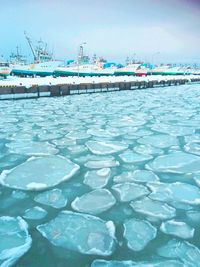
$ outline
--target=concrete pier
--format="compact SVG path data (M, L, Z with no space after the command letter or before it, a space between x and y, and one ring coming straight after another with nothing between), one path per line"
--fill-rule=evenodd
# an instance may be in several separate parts
M53 84L49 83L46 85L33 84L29 86L19 85L5 84L0 84L0 100L23 99L31 98L48 97L55 97L71 95L77 94L94 93L115 91L134 90L138 90L157 87L163 87L167 86L180 85L192 83L196 83L200 82L200 76L194 77L183 77L185 76L179 77L177 76L175 77L163 76L163 78L159 78L148 79L145 77L138 80L125 80L124 78L119 81L115 80L111 81L101 81L97 79L91 82L87 80L85 81L81 80L80 82L68 82L60 84Z

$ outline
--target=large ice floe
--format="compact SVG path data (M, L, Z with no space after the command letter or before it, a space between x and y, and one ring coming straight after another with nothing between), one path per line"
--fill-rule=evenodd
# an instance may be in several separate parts
M80 197L78 197L73 201L71 205L74 210L81 212L93 214L98 214L103 212L107 210L113 206L114 204L115 206L116 201L114 197L111 193L111 192L106 189L97 189L95 190L85 194Z
M171 235L185 239L188 239L193 237L194 235L194 228L193 228L189 225L184 222L182 222L174 220L170 220L162 223L160 229L163 233Z
M49 206L51 206L58 209L62 208L66 206L68 201L65 193L63 193L61 189L56 188L51 190L43 192L35 196L34 200L39 203L42 204Z
M138 141L140 144L151 145L158 148L166 148L179 145L178 144L178 139L176 137L168 135L156 134L158 135L155 135L145 136L139 139Z
M26 222L20 217L16 217L2 216L4 217L0 217L0 266L2 267L6 267L13 266L19 258L23 256L30 248L32 243L32 239L28 232L28 226Z
M119 183L115 185L112 186L112 189L116 192L118 196L120 201L124 202L128 202L132 200L134 200L140 198L149 194L151 192L145 186L134 183L126 182L124 183Z
M172 239L165 245L157 249L158 256L159 255L166 258L177 259L183 262L185 267L199 267L200 265L200 250L195 246L186 241L180 241L175 239Z
M150 155L143 155L130 151L132 150L128 150L119 155L121 159L124 163L131 164L138 163L150 160L151 158L152 160L152 156Z
M177 260L162 260L142 262L141 261L139 262L129 260L125 261L117 261L113 260L113 261L100 260L96 260L92 263L91 267L187 267L185 264Z
M130 249L134 251L139 251L143 250L146 246L151 240L155 239L157 233L157 229L148 222L149 221L134 219L130 219L124 223L124 236L127 241L127 244Z
M89 171L85 174L83 183L89 186L94 189L98 189L103 187L106 186L110 178L111 174L111 169L109 168L102 168L102 169L91 171Z
M180 208L189 205L199 205L200 203L200 189L196 186L185 183L178 182L172 183L161 183L157 182L155 183L148 183L148 187L150 188L152 192L149 196L152 199L160 201L166 202L173 205L178 208Z
M45 224L37 226L38 231L54 245L62 247L70 250L79 252L83 254L97 255L106 256L110 255L114 252L115 246L115 227L112 221L104 221L95 216L83 214L76 213L68 211L62 211L56 218L49 222Z
M34 220L38 220L42 219L47 215L47 211L42 208L38 206L35 206L35 207L25 210L23 217L25 219Z
M172 207L165 203L159 201L151 200L150 198L146 197L144 198L136 201L132 201L130 205L135 211L148 217L153 219L160 220L170 219L176 216L176 210Z
M200 157L196 155L191 154L182 152L181 151L177 151L169 154L157 157L152 163L147 164L147 168L154 171L160 172L179 173L181 174L186 173L200 173Z
M121 144L118 142L108 141L104 142L94 141L88 141L86 144L88 148L93 154L100 155L107 155L119 152L124 150L128 148L127 147L125 144Z
M5 186L12 188L26 190L41 190L58 185L60 183L69 179L76 174L79 169L78 165L63 157L59 156L50 156L48 157L40 157L36 158L32 157L24 163L8 171L3 171L0 176L0 183Z

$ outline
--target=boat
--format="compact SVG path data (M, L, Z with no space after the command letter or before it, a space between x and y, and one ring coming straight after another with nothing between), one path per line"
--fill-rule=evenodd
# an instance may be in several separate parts
M1 77L5 78L9 76L11 72L11 69L8 62L0 62L0 77Z
M150 71L150 68L145 64L144 64L140 66L136 69L135 74L137 76L138 76L142 77L147 76Z
M17 64L13 66L12 73L13 75L22 76L39 76L43 77L52 75L56 68L63 63L62 61L53 59L53 53L48 52L47 48L47 44L44 44L41 40L39 41L37 46L34 48L30 39L25 32L25 36L31 49L34 59L34 63L30 64Z
M136 69L137 71L142 64L141 62L133 61L135 60L131 61L130 61L128 57L126 60L126 66L119 67L115 72L114 75L118 76L125 75L136 75Z
M65 66L57 67L53 74L56 76L76 76L80 77L91 76L107 76L114 75L116 68L114 65L108 66L106 66L105 62L107 61L102 58L97 58L95 54L93 57L91 62L89 56L85 55L84 52L84 48L82 43L79 48L79 52L77 60L73 61L69 64Z

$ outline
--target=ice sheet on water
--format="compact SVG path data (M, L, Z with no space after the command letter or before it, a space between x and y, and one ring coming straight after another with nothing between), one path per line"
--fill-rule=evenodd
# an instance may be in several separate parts
M37 230L55 246L59 246L65 248L69 250L76 251L83 254L107 256L112 254L115 248L115 228L114 224L110 221L107 222L102 220L97 217L90 215L77 213L69 211L62 211L56 218L45 224L37 226Z
M200 173L200 158L196 155L191 154L180 151L175 151L177 152L172 152L169 154L157 157L153 162L149 163L148 163L146 167L151 170L159 172L178 173L182 174L189 173Z
M88 139L92 136L84 131L71 131L65 136L68 138L74 140L81 140Z
M35 196L34 200L39 203L42 204L46 205L51 206L58 209L62 208L66 206L68 201L66 196L62 191L61 189L56 188L51 190L43 192Z
M155 125L152 127L152 130L163 133L168 134L174 136L181 136L190 135L194 133L195 131L196 130L192 127L184 126L175 125L171 124L164 124L160 123Z
M119 156L124 163L131 164L144 162L152 159L153 157L150 155L142 155L134 152L130 150L128 150L126 151L119 155Z
M113 177L113 182L116 183L121 183L130 182L134 182L133 175L133 171L125 171L120 174Z
M100 260L96 259L98 260L94 260L91 266L92 267L190 267L188 266L187 266L183 263L177 260L170 260L152 261L142 262L144 261L139 262L133 261L118 261L114 260L108 261L104 260Z
M47 211L42 208L38 206L35 206L35 207L25 210L23 217L23 218L31 220L38 220L42 219L47 215Z
M73 145L75 146L71 146L67 147L67 148L70 153L71 154L76 155L84 153L88 151L87 147L84 145Z
M12 188L26 190L43 190L57 185L60 183L69 179L76 174L79 169L78 165L63 157L59 156L49 156L45 157L31 158L24 163L8 171L3 171L0 176L0 183L5 186Z
M12 193L12 197L16 199L25 199L29 197L28 194L22 191L16 190L15 189Z
M90 151L94 154L99 155L108 155L123 151L123 150L127 149L128 145L127 147L125 144L114 141L111 142L111 141L102 142L98 141L90 141L86 142L86 145Z
M18 162L23 162L26 158L25 156L17 154L8 154L4 156L0 159L0 169L4 170L5 169L9 169L14 167L20 163Z
M199 225L200 219L200 211L196 210L190 210L186 211L186 216L190 224L194 225L195 226Z
M186 144L184 147L185 151L189 153L195 154L199 156L200 156L200 140L195 142L194 141Z
M17 260L21 257L30 249L32 242L31 236L29 235L28 230L28 226L26 222L20 217L14 217L2 216L4 217L0 217L0 238L1 242L0 247L0 266L5 267L13 266Z
M152 171L142 170L135 170L133 173L133 180L136 182L146 183L149 182L154 182L159 181L159 177L154 173Z
M105 138L113 138L121 135L120 131L116 129L112 130L114 129L106 130L108 129L96 128L89 128L87 131L87 133L93 136Z
M194 235L194 228L184 222L179 221L175 220L169 220L171 221L162 222L160 229L163 233L185 239L189 239L193 237Z
M27 141L23 141L19 140L21 141L14 141L10 143L7 143L6 145L9 149L9 153L19 154L33 156L41 156L57 154L58 153L58 149L56 149L53 145L48 143L49 142L39 142Z
M146 145L140 144L142 145L138 145L133 148L133 150L137 153L144 155L160 155L164 153L162 149L156 147L149 144L144 144Z
M144 198L136 201L132 201L130 205L135 211L144 215L150 218L152 218L158 220L163 220L170 219L176 216L176 210L172 207L165 203L158 201L153 200L147 197Z
M81 212L92 214L98 214L103 212L109 209L113 206L115 205L116 201L114 197L111 193L111 192L106 189L96 189L79 197L75 198L71 205L74 210Z
M170 147L174 146L178 146L178 139L176 137L168 135L164 135L160 134L159 136L158 134L156 135L144 136L138 140L138 143L147 145L151 145L158 148L162 148L161 149Z
M134 251L140 251L144 249L148 244L148 243L156 237L157 233L157 229L148 222L149 221L134 219L130 219L123 224L124 228L124 238L127 240L127 244L130 249Z
M117 194L121 202L128 202L132 200L134 200L140 198L149 194L150 192L147 187L134 183L126 182L124 183L119 183L112 186L112 190L114 190Z
M200 265L200 250L195 246L186 241L181 241L174 239L172 239L165 245L157 249L158 256L159 255L163 257L177 259L181 261L188 267L199 267Z
M200 189L196 186L185 183L178 182L172 183L164 183L156 182L154 183L148 183L148 187L150 188L152 192L149 196L152 199L162 201L173 204L176 206L176 204L180 203L192 205L199 205L200 203Z
M87 156L86 159L86 164L85 162L84 166L91 169L95 169L106 168L116 167L120 165L118 161L112 156L96 157L98 156L93 155L88 158ZM84 156L82 159L84 160Z
M111 175L111 171L110 168L102 168L102 169L91 171L89 171L85 174L83 183L89 186L93 189L97 189L102 188L107 185L107 184L109 180Z

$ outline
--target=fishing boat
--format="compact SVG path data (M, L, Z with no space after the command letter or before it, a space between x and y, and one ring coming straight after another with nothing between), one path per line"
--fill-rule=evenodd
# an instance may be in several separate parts
M130 61L128 57L126 60L126 66L119 67L115 72L114 75L118 76L125 75L136 75L136 72L142 64L141 62L133 61L135 60Z
M169 64L168 65L164 65L158 66L151 70L150 73L150 74L155 75L182 75L189 74L189 73L186 67L174 66L173 66Z
M24 76L41 76L43 77L52 75L56 68L64 62L57 60L53 60L53 53L48 52L47 48L47 44L44 44L44 42L40 40L37 45L36 48L34 48L30 39L25 32L25 36L31 49L34 59L34 63L30 64L18 64L13 66L12 73L13 75Z
M0 62L0 77L4 77L5 78L10 75L11 71L11 69L8 62Z
M59 67L58 66L54 72L55 77L56 76L76 76L80 77L91 76L107 76L114 75L114 74L116 67L112 65L108 67L105 66L106 61L102 58L97 58L95 54L91 62L89 56L85 55L84 52L84 48L82 43L79 48L79 52L78 57L76 61L72 61L71 64L65 66Z

